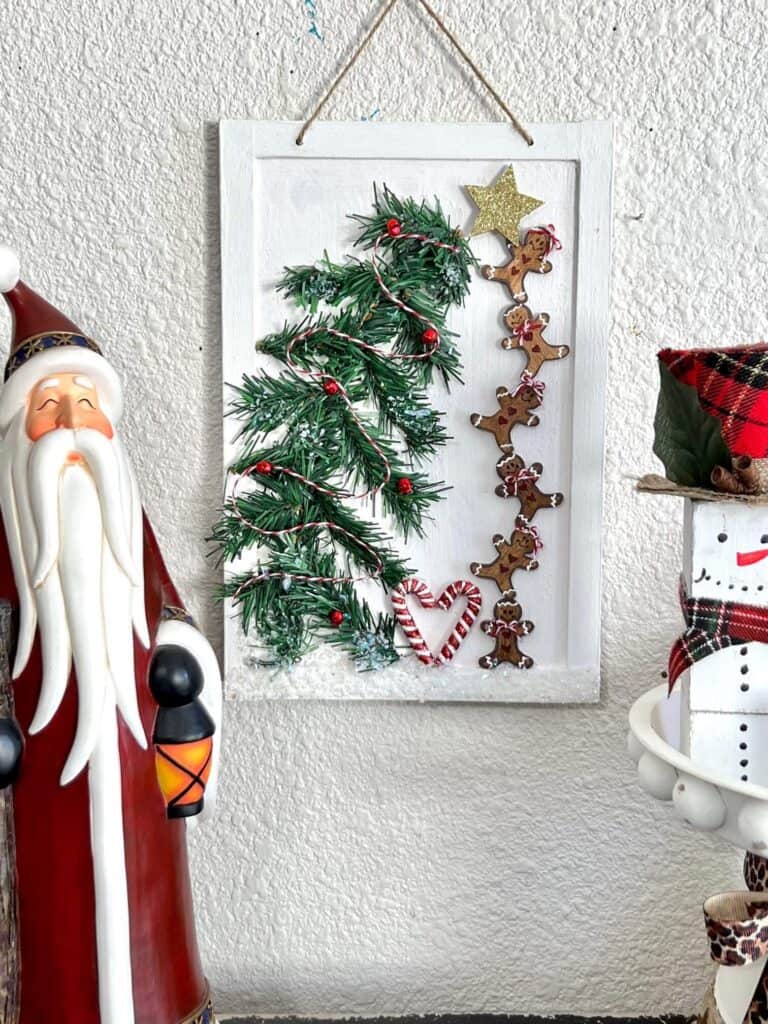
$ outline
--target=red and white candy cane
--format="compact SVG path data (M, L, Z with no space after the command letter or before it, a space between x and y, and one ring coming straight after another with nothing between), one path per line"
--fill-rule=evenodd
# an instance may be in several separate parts
M477 586L468 580L458 580L448 585L439 597L435 598L426 583L415 577L408 577L392 590L391 599L394 614L416 656L424 665L444 666L448 664L459 649L474 623L482 605L482 597ZM468 603L439 651L435 656L426 643L407 606L407 594L414 594L424 608L449 610L458 597L466 597Z
M438 241L422 234L402 232L399 223L390 220L387 227L375 240L371 260L372 269L382 291L391 302L426 325L425 342L427 346L422 353L402 354L383 351L350 334L322 326L310 328L293 338L286 349L286 363L296 373L324 383L332 381L336 387L334 392L345 402L353 419L363 435L380 458L384 467L384 477L379 484L360 493L330 489L316 483L289 467L268 463L262 460L248 467L235 477L232 492L232 508L236 517L251 529L263 536L278 537L297 533L310 528L324 527L341 534L372 555L376 563L374 573L362 576L320 576L298 575L291 578L307 582L350 583L380 576L383 570L383 564L376 551L342 527L330 521L314 521L278 530L268 530L258 526L242 514L237 507L237 489L242 480L251 477L253 473L268 473L279 472L298 480L319 493L342 499L358 499L375 496L391 479L391 464L356 412L345 388L329 374L305 368L293 361L293 350L296 345L319 334L326 334L346 340L385 359L400 360L422 360L430 357L440 347L439 331L428 318L399 299L385 284L377 264L380 243L385 238L418 240L428 244L455 252L460 246ZM246 579L234 594L235 599L255 580L282 577L287 574L280 572L265 572Z

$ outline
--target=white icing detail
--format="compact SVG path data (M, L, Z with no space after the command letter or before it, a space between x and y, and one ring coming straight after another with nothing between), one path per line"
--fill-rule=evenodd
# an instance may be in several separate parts
M200 699L215 723L216 731L213 739L212 768L206 789L204 809L200 815L187 819L189 826L194 827L200 821L205 821L213 815L216 802L220 764L223 695L221 674L216 656L209 642L201 632L187 622L176 620L168 620L161 623L157 631L156 645L177 645L187 650L196 658L203 674L204 686Z
M52 378L48 378L39 383L38 387L41 389L52 389L58 387L60 384L60 379L54 377Z
M82 375L77 375L73 378L75 384L83 388L89 389L93 390L93 384L90 378L86 376Z
M19 280L20 274L20 263L19 258L16 252L10 248L4 245L0 245L0 293L6 293L11 291L15 287Z
M100 1017L101 1024L135 1024L133 997L128 891L125 858L121 776L116 713L114 705L110 699L103 714L99 739L91 755L89 769L89 786L91 821L91 842L93 859Z

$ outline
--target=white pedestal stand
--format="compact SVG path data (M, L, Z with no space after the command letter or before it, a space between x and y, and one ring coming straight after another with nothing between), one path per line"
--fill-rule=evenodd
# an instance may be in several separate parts
M640 785L654 798L668 802L679 817L697 829L719 835L728 842L747 851L745 871L750 892L713 897L705 906L719 920L708 930L712 951L719 964L713 988L700 1018L709 1021L719 1018L727 1024L757 1023L768 1019L767 971L768 943L750 942L746 949L747 957L755 956L751 962L735 964L744 950L743 927L735 921L748 917L752 928L768 907L768 788L720 777L707 772L679 750L681 702L679 689L668 700L666 685L661 685L638 698L630 712L629 752L637 764ZM719 945L717 928L726 936Z

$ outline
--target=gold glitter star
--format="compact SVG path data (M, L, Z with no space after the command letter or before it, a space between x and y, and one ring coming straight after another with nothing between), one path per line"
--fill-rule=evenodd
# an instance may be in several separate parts
M514 171L509 165L491 186L466 185L465 187L479 211L471 227L470 234L475 235L490 231L497 231L510 241L518 243L520 235L520 221L534 210L543 205L543 201L520 193L517 188Z

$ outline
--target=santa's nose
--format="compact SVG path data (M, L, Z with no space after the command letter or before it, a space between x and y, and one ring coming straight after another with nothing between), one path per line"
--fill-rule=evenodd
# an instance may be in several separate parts
M85 417L77 402L70 396L65 395L61 397L56 422L57 427L69 429L75 429L85 425Z

